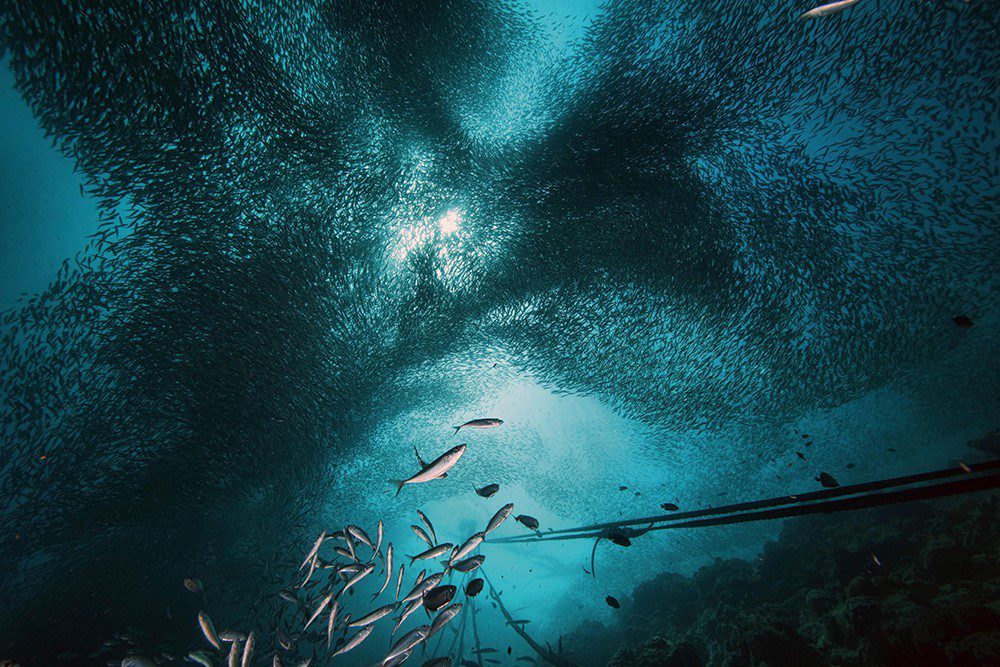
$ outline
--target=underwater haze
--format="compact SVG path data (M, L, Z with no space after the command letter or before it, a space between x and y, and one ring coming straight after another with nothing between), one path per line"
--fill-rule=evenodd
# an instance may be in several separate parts
M477 665L998 664L1000 656L1000 495L994 490L840 514L648 531L616 522L842 487L947 468L977 475L1000 453L1000 9L990 0L861 0L820 16L801 16L823 1L725 2L718 0L410 0L3 1L0 5L2 163L0 198L0 659L23 665ZM579 539L543 539L549 531L595 524L604 532ZM460 553L507 503L511 516ZM383 618L357 621L388 604Z

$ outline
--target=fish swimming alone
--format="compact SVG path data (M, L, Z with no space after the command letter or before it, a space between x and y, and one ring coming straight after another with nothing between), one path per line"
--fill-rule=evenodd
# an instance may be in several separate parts
M485 498L489 498L499 491L499 484L493 483L478 489L475 489L475 492L481 497Z
M831 475L825 472L821 472L818 476L814 478L816 481L820 482L823 487L828 488L834 488L839 486L839 482Z
M452 427L455 429L455 435L463 428L477 428L482 429L498 427L504 423L503 420L496 418L481 418L468 421L460 425Z
M621 605L615 597L611 596L606 596L605 600L608 605L615 609L619 609Z
M462 444L450 449L427 466L411 477L405 480L391 480L389 481L397 487L396 495L397 497L405 484L424 483L436 479L449 470L455 465L464 453L466 448L466 444Z
M800 15L800 19L808 19L817 18L837 13L844 10L857 3L860 0L841 0L836 2L826 4L812 9Z
M516 515L515 520L522 524L526 527L532 530L537 530L540 524L537 519L528 515Z

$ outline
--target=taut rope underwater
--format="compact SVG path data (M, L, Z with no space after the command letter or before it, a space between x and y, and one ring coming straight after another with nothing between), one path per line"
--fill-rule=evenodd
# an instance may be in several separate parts
M686 512L637 518L548 531L544 533L495 539L490 542L512 544L602 537L603 531L638 525L644 526L642 532L682 528L692 528L767 520L813 514L838 512L994 489L1000 487L1000 459L988 462L835 488ZM874 493L885 489L899 489L883 493ZM964 478L954 481L945 481L954 477Z

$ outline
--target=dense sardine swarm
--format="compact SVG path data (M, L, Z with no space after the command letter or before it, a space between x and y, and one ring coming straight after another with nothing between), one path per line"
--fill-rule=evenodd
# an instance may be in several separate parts
M20 91L61 151L75 158L88 195L101 202L102 228L83 252L67 261L48 289L4 314L0 334L0 653L29 657L92 649L92 641L126 625L194 632L181 581L197 571L219 626L255 630L260 645L276 645L257 599L275 599L304 543L326 526L317 514L337 484L383 495L389 462L411 456L408 444L373 453L369 467L340 465L377 427L418 407L442 411L497 358L558 391L592 393L630 418L695 431L723 424L777 422L807 406L838 406L957 344L951 318L994 316L999 292L997 3L867 0L833 16L799 21L809 2L609 2L569 45L555 47L546 17L519 3L326 1L22 2L0 3L0 39Z

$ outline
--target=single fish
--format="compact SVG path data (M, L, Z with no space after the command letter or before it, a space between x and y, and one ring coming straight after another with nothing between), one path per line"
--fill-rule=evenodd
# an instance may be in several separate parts
M232 642L230 650L227 660L227 667L239 667L239 662L241 654L241 642Z
M492 648L485 648L481 649L473 650L473 654L483 654L496 653L498 649Z
M951 320L960 328L966 329L971 328L974 324L973 320L967 316L963 315L958 315Z
M484 498L490 498L499 491L499 484L493 483L494 484L489 484L481 488L475 490L476 494Z
M374 563L369 563L363 567L349 579L345 583L343 588L338 595L338 597L364 578L373 571L375 567Z
M397 619L391 633L392 636L396 631L409 616L422 606L422 599L418 597L409 601L402 614Z
M184 584L185 588L191 592L196 593L203 593L204 589L201 581L196 578L189 577L184 579Z
M246 634L242 632L230 630L225 630L218 633L219 639L223 642L241 642L246 640Z
M345 653L355 648L363 642L371 633L374 629L375 625L368 625L363 628L355 635L349 639L338 649L332 654L332 657Z
M251 663L251 658L254 645L255 634L252 630L248 635L248 636L244 646L241 662L241 667L248 667Z
M830 474L825 472L821 472L815 479L816 481L820 482L823 487L828 488L834 488L839 486L839 484L835 478Z
M390 543L387 548L386 559L384 565L386 575L384 583L376 594L372 597L372 601L379 597L386 588L391 580L393 564L392 560L393 558L393 545Z
M307 629L312 622L317 618L334 598L335 594L331 592L331 593L324 597L314 610L303 628L303 630Z
M477 428L482 429L498 427L503 424L503 420L496 418L481 418L477 419L474 419L457 426L453 426L456 436L461 428Z
M377 525L377 538L374 553L380 559L382 558L381 553L381 546L383 539L383 522L380 518Z
M483 541L485 537L485 532L478 532L471 536L466 542L462 544L450 559L450 562L454 562L463 558L478 547Z
M361 627L372 624L383 618L394 611L398 607L397 603L391 603L378 608L362 617L353 620L346 626L350 628Z
M476 555L460 561L451 566L455 571L466 573L471 572L479 568L483 563L485 559L486 555Z
M435 612L451 601L454 596L456 591L456 587L452 585L444 585L434 587L425 591L422 596L422 605L430 612Z
M403 577L405 566L401 564L400 567L397 580L394 599L398 601L399 597L400 590Z
M306 556L304 560L298 569L300 571L311 561L318 551L322 543L326 537L326 531L323 531L315 543Z
M380 665L380 667L396 667L406 661L412 654L413 648L393 657L385 659Z
M609 531L606 535L607 539L617 545L624 547L631 546L631 540L625 533L618 531Z
M399 639L393 646L383 661L383 664L400 655L408 652L425 639L430 628L427 624L411 630L411 631Z
M213 667L212 662L209 656L206 652L200 650L188 653L187 658L192 661L195 662L204 667Z
M605 600L608 605L615 609L619 609L621 605L617 599L612 596L606 596Z
M522 626L531 622L527 619L513 619L506 622L506 624L511 626L518 625Z
M515 520L522 524L526 527L532 530L537 530L539 526L539 523L537 519L528 515L516 515Z
M670 512L680 510L679 506L673 503L664 503L659 506L664 510Z
M484 582L482 578L475 578L466 585L465 594L469 597L475 597L484 589Z
M414 475L405 480L391 480L389 481L397 487L396 496L398 496L404 485L409 484L428 482L439 477L441 474L446 472L454 466L465 452L466 445L462 444L450 449Z
M421 667L451 667L452 663L452 660L450 656L445 656L441 657L433 658L424 662ZM431 635L429 633L428 637Z
M419 538L431 547L434 547L434 542L424 529L419 526L411 525L411 529L414 533Z
M507 519L514 509L514 503L509 503L496 512L488 523L483 535L487 535L498 527Z
M434 619L427 636L428 639L454 618L462 610L462 604L455 603L441 610Z
M438 585L445 574L442 572L430 576L416 584L409 594L403 598L402 602L407 602L421 598L424 592Z
M332 641L332 636L335 625L339 607L339 601L334 601L329 614L327 626L327 648L330 648Z
M435 558L452 549L453 545L450 543L443 543L430 548L414 556L408 555L407 556L411 561L411 566L417 560L423 560Z
M198 613L198 621L204 635L207 640L217 651L221 650L221 643L217 633L211 620L205 612L203 611Z
M373 541L372 541L364 530L358 526L354 525L349 525L345 528L350 534L374 552L375 548Z
M844 10L857 3L860 0L842 0L835 2L819 6L800 15L800 19L810 19L817 18L837 13Z
M421 520L427 528L429 534L433 542L437 542L436 534L432 524L428 518L421 510L417 509L416 512Z

